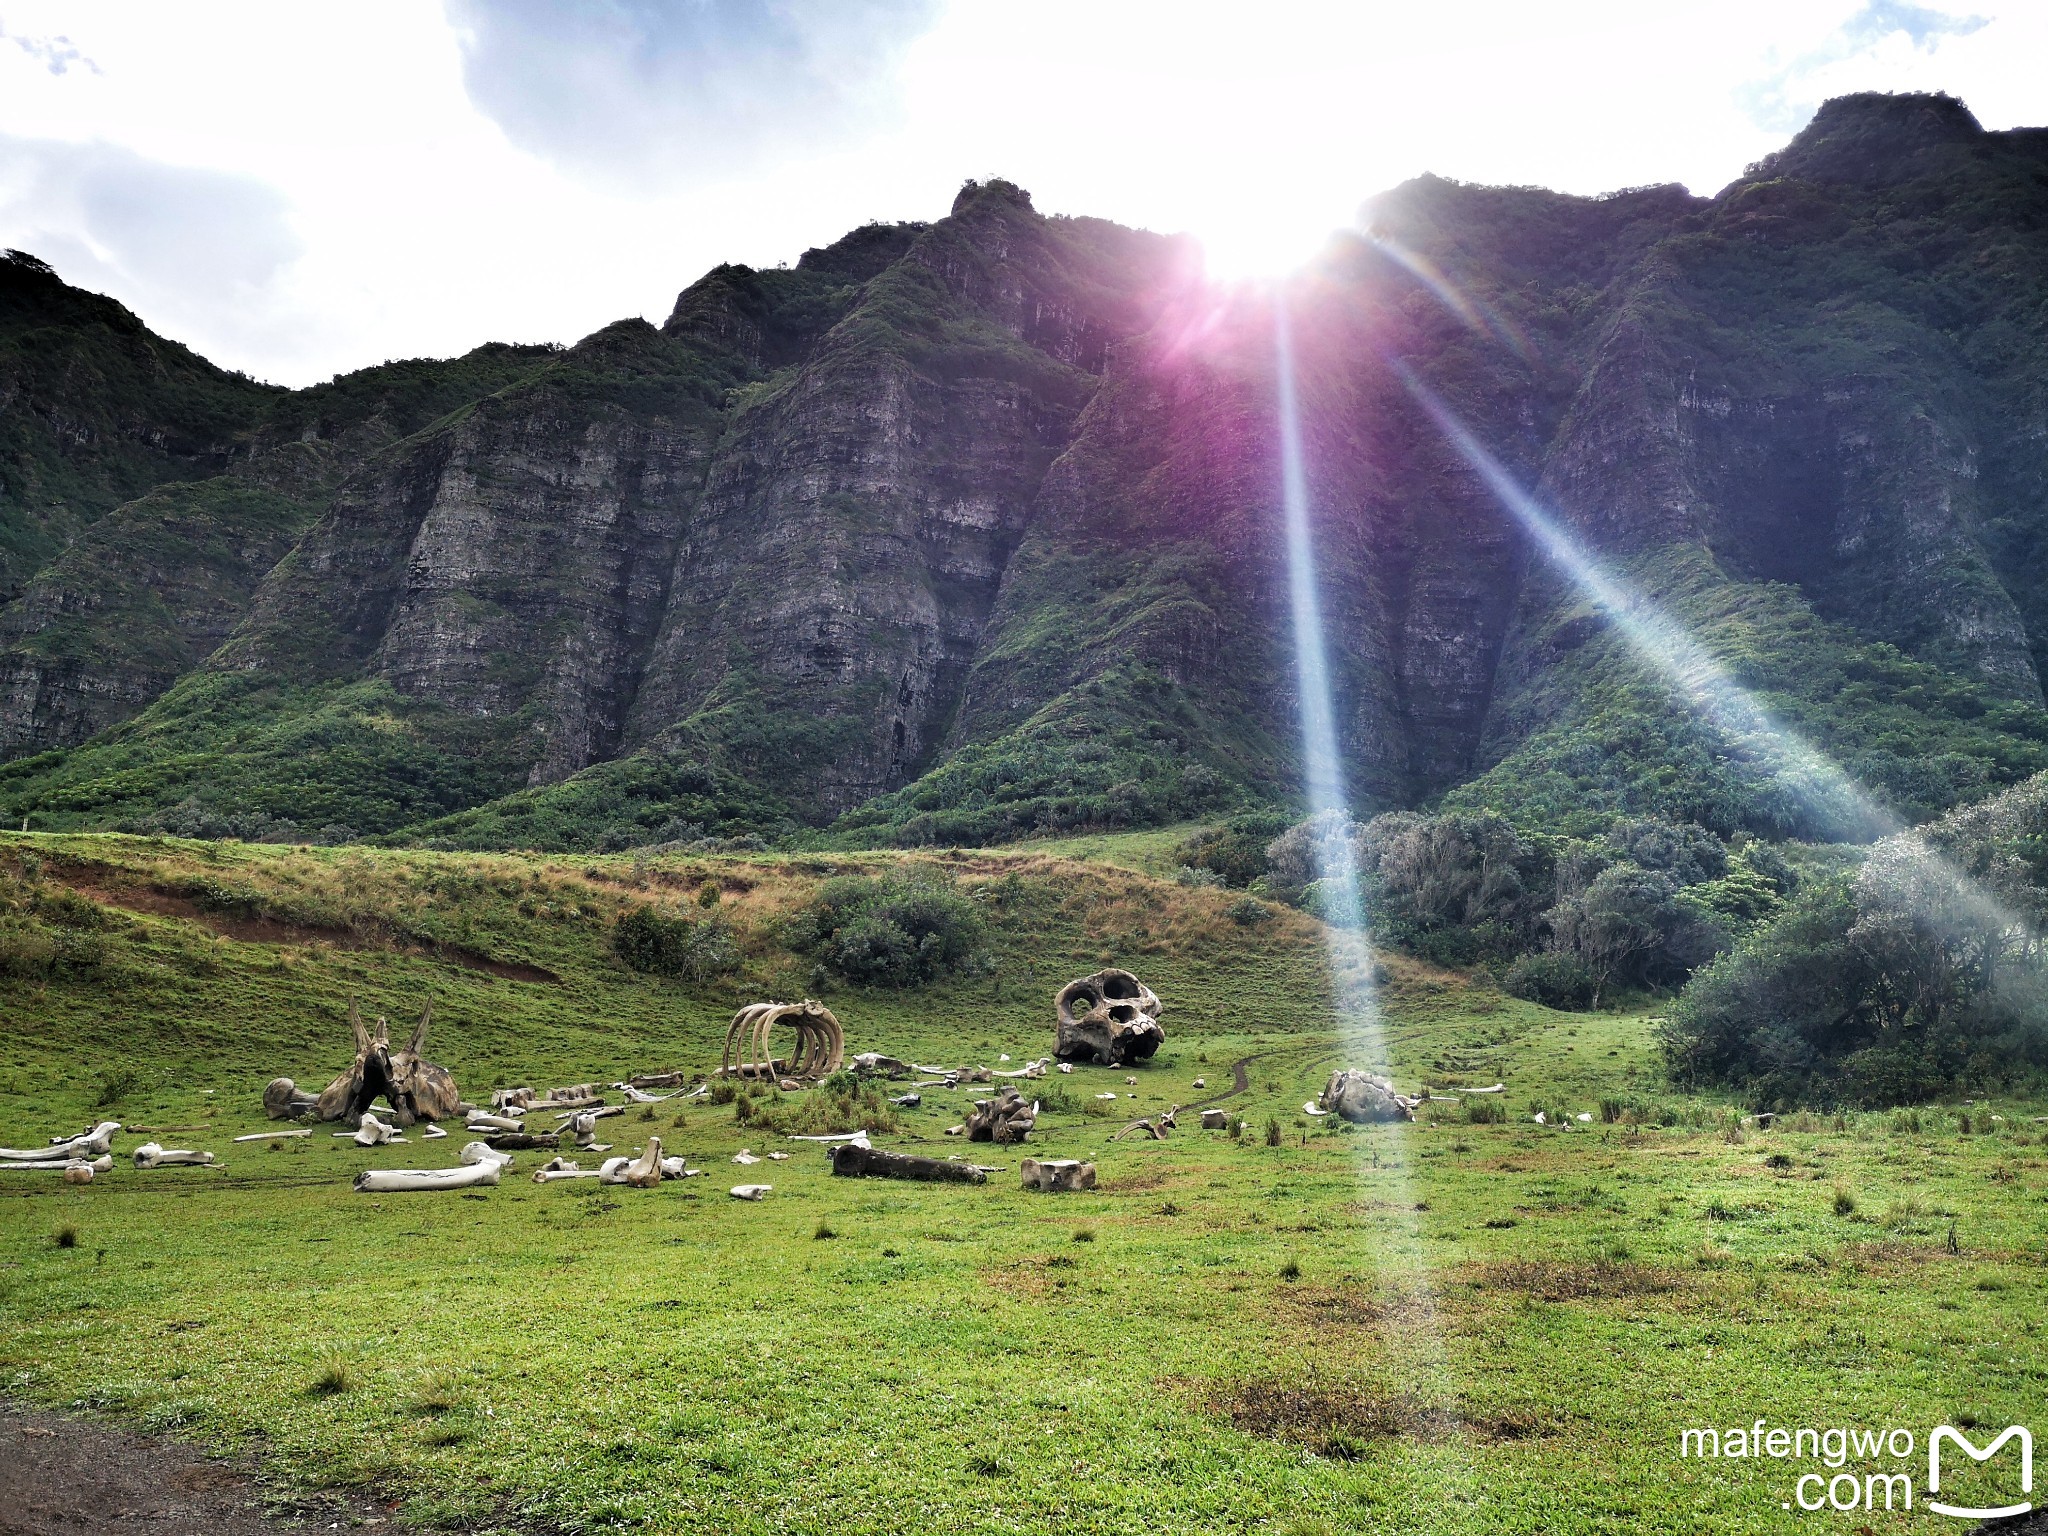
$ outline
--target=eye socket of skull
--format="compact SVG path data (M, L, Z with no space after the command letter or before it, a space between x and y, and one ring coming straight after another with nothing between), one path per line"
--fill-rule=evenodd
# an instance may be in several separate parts
M1120 1000L1136 999L1139 995L1140 989L1136 979L1125 974L1110 974L1103 978L1103 990L1105 997Z
M1078 1016L1083 1016L1091 1012L1099 1005L1100 1000L1086 988L1073 993L1069 1001L1070 1009Z

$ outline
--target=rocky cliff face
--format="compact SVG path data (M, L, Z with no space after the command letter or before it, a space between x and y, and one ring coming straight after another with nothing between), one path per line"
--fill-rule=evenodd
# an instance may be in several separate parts
M1016 187L988 182L933 225L872 226L775 272L721 267L684 292L663 327L621 321L563 353L460 360L435 382L246 401L213 446L132 474L221 473L210 492L113 485L72 551L44 561L0 620L0 741L12 754L72 744L147 705L139 725L13 773L12 805L53 817L140 821L261 789L281 819L302 799L356 827L480 842L635 842L697 829L832 824L845 839L973 841L1059 826L1166 821L1295 793L1297 716L1275 417L1275 298L1203 284L1182 245L1093 220L1046 219ZM1343 239L1288 288L1316 559L1349 780L1365 806L1484 802L1539 821L1653 808L1761 830L1826 831L1772 798L1742 746L1715 739L1542 554L1417 400L1439 398L1589 551L1697 631L1743 680L1911 815L1981 792L2048 755L2039 670L2048 656L2048 246L2048 135L1984 133L1956 102L1919 96L1833 102L1793 144L1712 200L1661 187L1591 200L1422 179L1376 203L1370 235ZM256 740L313 742L293 795L234 779ZM380 790L360 764L368 740L442 787L428 802ZM82 615L150 609L166 616L127 654ZM269 700L223 747L218 699ZM204 784L170 766L204 745L231 766ZM68 464L44 412L37 463ZM420 804L470 809L420 830Z

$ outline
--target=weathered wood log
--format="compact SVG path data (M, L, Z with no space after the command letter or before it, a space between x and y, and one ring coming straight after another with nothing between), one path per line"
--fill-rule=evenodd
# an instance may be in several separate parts
M363 1170L356 1175L353 1187L357 1193L374 1193L462 1189L497 1185L500 1181L503 1165L496 1161L486 1161L433 1170Z
M1020 1164L1022 1188L1042 1192L1075 1192L1094 1189L1096 1185L1096 1169L1093 1163L1070 1159L1040 1160L1025 1158Z
M843 1143L831 1148L828 1154L834 1175L849 1177L878 1177L930 1182L986 1184L988 1174L973 1165L878 1149L863 1144Z
M95 1158L110 1151L112 1137L122 1129L119 1121L103 1121L83 1134L52 1143L42 1148L22 1150L0 1148L0 1162L64 1162Z
M214 1154L210 1151L178 1150L165 1149L153 1140L136 1149L133 1155L135 1166L140 1169L174 1165L208 1165L214 1161Z

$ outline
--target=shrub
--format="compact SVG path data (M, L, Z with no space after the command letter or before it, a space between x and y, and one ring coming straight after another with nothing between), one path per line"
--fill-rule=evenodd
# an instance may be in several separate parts
M1472 1124L1500 1124L1506 1121L1506 1108L1497 1097L1468 1097L1464 1099L1467 1121Z
M680 917L670 917L652 905L639 905L621 916L613 931L614 950L630 968L643 973L678 977L698 983L730 972L738 967L739 957L730 927L714 917L694 924Z
M1595 993L1595 979L1590 969L1575 956L1563 952L1550 951L1521 957L1509 970L1503 986L1512 995L1556 1010L1582 1011L1590 1007Z
M1846 1185L1838 1183L1834 1187L1832 1203L1833 1210L1836 1215L1845 1217L1854 1214L1857 1208L1857 1202L1853 1193Z
M854 983L902 988L927 983L959 968L973 954L982 930L972 903L949 884L930 879L890 875L879 878L843 877L826 882L812 903L790 922L791 946L819 961L829 971Z
M27 980L42 980L49 976L57 960L57 945L48 933L35 925L10 923L0 926L0 974Z
M1253 896L1246 895L1231 903L1226 910L1227 916L1241 927L1253 927L1272 921L1274 914L1272 908L1266 903Z

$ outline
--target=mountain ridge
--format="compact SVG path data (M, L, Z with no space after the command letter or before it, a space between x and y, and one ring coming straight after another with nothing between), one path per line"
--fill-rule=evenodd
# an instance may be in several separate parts
M0 617L1 804L42 824L391 837L474 846L617 846L737 833L846 842L982 842L1076 827L1155 824L1293 800L1299 776L1274 423L1270 299L1203 283L1187 243L1090 219L1046 218L1009 182L970 183L936 223L867 226L780 269L717 268L683 290L664 324L622 320L565 349L504 349L308 397L267 394L229 425L222 474L172 490L188 462L166 452L115 483L70 549L30 571ZM1909 819L1932 815L2048 763L2040 675L2048 656L2048 378L2029 362L2048 325L2048 132L1986 133L1953 97L1856 97L1830 102L1794 140L1711 200L1661 186L1590 198L1422 178L1386 194L1289 287L1322 594L1348 771L1362 809L1476 802L1559 825L1648 810L1770 836L1861 836L1824 811L1785 803L1744 743L1715 739L1557 574L1416 403L1408 378L1440 397L1584 543L1697 628L1737 674ZM46 439L0 463L0 540L34 541L36 465L83 473ZM132 666L88 617L157 605ZM153 564L122 517L161 535Z

